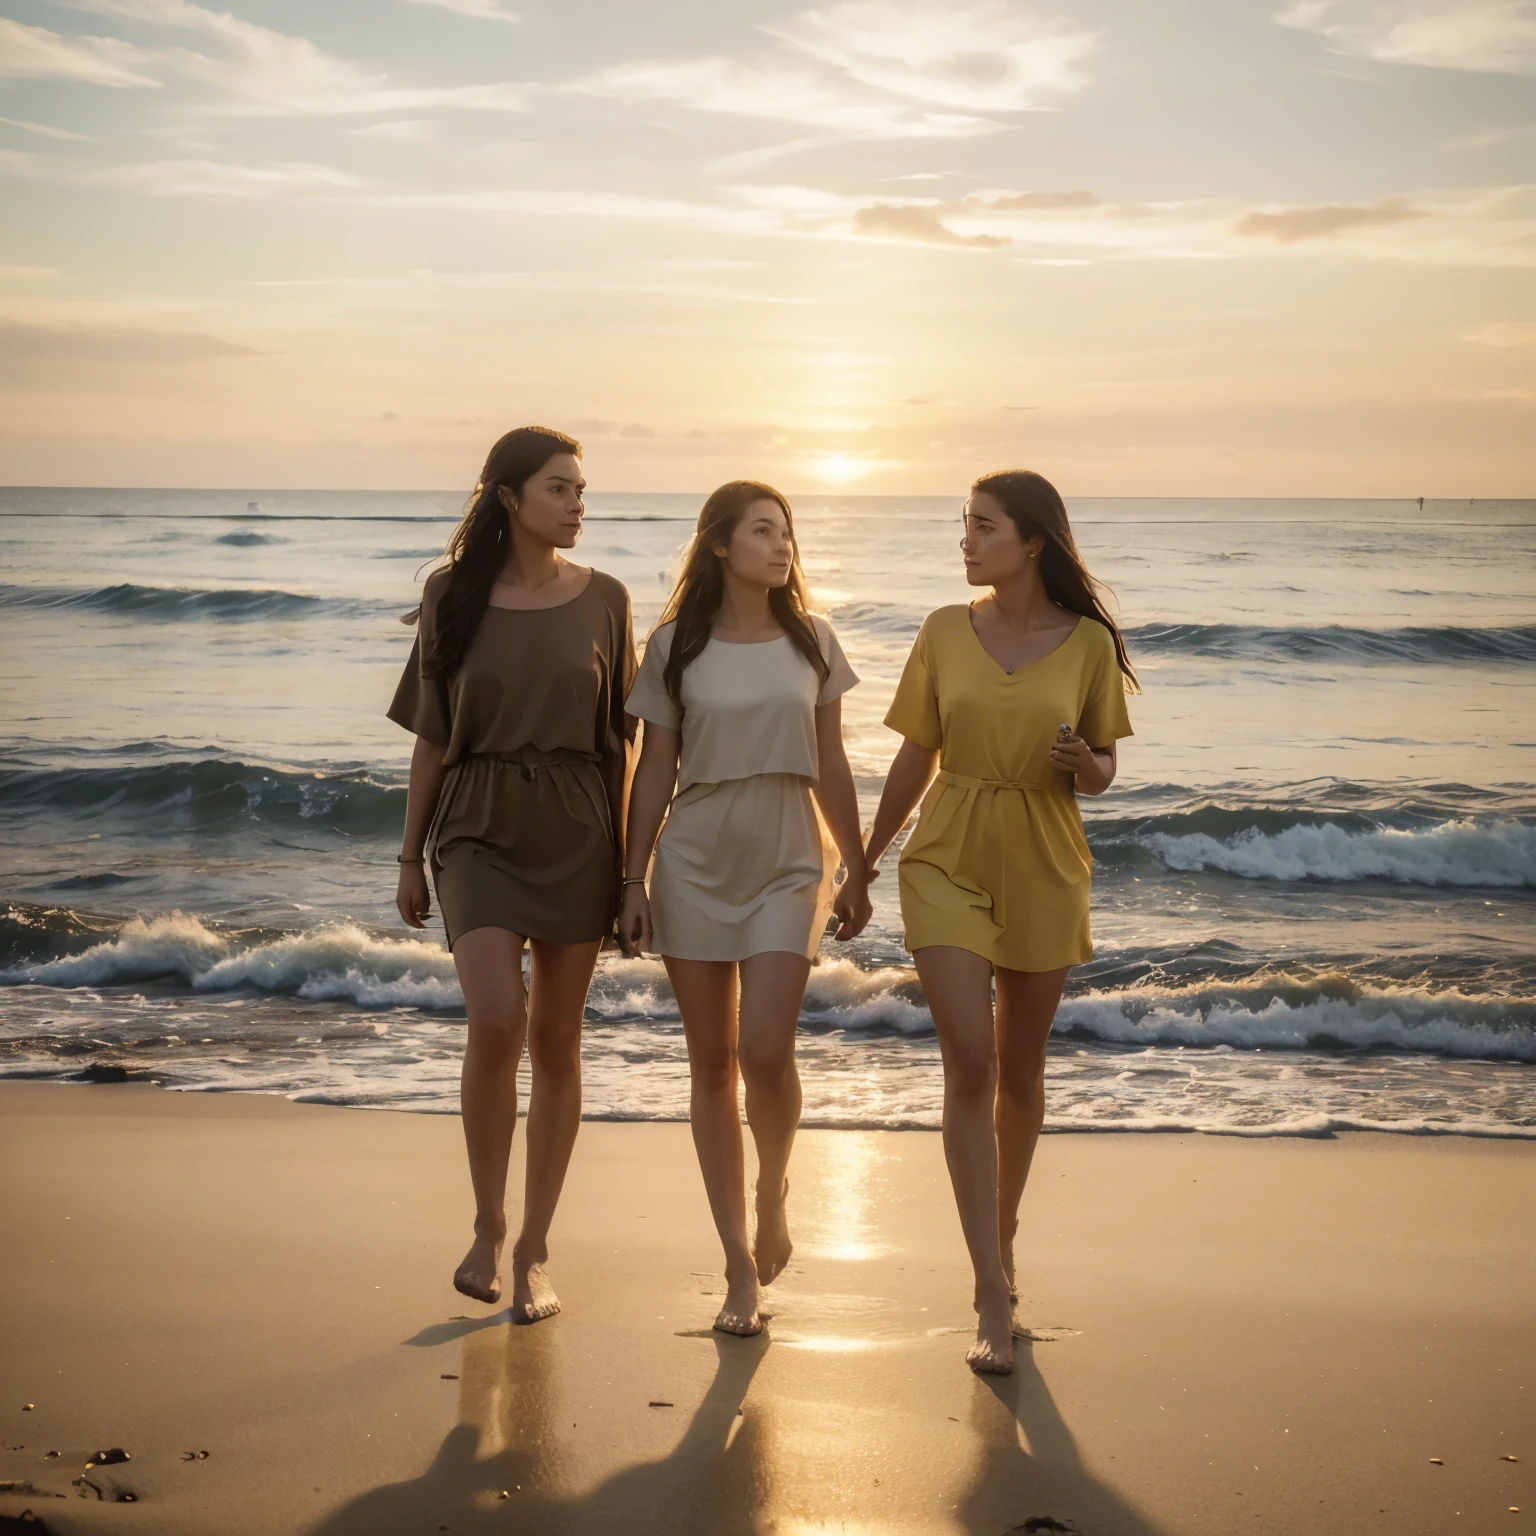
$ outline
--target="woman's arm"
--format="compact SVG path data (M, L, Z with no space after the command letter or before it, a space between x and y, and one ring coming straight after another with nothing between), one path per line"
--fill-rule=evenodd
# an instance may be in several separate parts
M1074 776L1077 793L1091 796L1103 793L1113 783L1117 769L1117 749L1114 743L1104 749L1091 749L1084 739L1076 735L1053 744L1050 756L1053 767Z
M939 751L905 739L889 769L865 853L868 878L872 880L878 876L878 861L924 795L938 768Z
M815 709L819 778L812 788L845 865L845 877L838 889L833 909L840 922L835 937L840 940L853 939L866 925L873 911L867 895L867 880L856 792L842 737L841 724L841 699L835 699Z
M445 774L443 762L447 750L417 735L411 759L406 812L397 895L397 909L408 926L421 930L430 911L430 893L423 859L426 839L437 807Z
M680 754L681 733L648 721L644 723L639 761L630 785L624 853L624 876L632 882L623 887L617 927L619 942L626 955L633 957L646 952L651 942L651 922L647 894L643 883L660 829L675 788Z

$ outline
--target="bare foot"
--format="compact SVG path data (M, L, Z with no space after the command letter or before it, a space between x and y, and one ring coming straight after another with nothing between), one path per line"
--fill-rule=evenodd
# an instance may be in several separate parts
M547 1246L539 1244L536 1251L531 1245L525 1250L522 1243L514 1246L511 1317L514 1324L532 1324L559 1313L561 1304L543 1267L547 1254Z
M764 1286L771 1284L784 1269L794 1249L788 1232L786 1205L789 1183L786 1178L778 1198L765 1197L759 1186L756 1205L757 1220L753 1254L759 1283Z
M978 1323L976 1340L966 1355L966 1361L973 1372L1004 1375L1012 1373L1014 1360L1011 1307L1009 1296L1004 1292L977 1298Z
M498 1231L477 1222L475 1240L454 1275L453 1282L455 1289L466 1296L486 1304L495 1304L501 1297L500 1262L505 1236L505 1226Z
M762 1332L764 1321L760 1306L759 1282L754 1268L745 1265L743 1271L733 1279L729 1266L727 1272L727 1293L725 1302L713 1324L715 1330L729 1334L746 1337L754 1336Z

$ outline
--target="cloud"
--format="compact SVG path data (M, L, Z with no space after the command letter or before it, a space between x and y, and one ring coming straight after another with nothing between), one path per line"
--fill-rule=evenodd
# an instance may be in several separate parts
M1323 36L1333 52L1391 63L1491 73L1536 74L1536 0L1295 0L1273 17L1277 24Z
M653 439L657 435L654 430L641 424L631 424L622 427L618 434L621 438L636 439Z
M988 234L963 235L945 226L936 208L911 205L876 204L856 209L851 220L854 233L867 237L907 242L965 247L976 249L996 249L1008 245L1008 240Z
M47 125L0 116L0 123L43 137L56 140L86 142L89 136Z
M432 5L471 18L516 23L522 19L518 14L508 10L497 0L412 0L412 3Z
M319 116L381 113L441 107L504 111L523 111L527 103L513 85L501 83L442 87L402 87L389 84L389 77L328 53L305 37L291 35L184 0L69 0L76 8L107 16L200 35L220 45L217 57L182 45L135 53L145 60L238 98L243 114Z
M1251 210L1240 216L1232 226L1240 236L1267 237L1286 245L1308 240L1324 238L1348 231L1394 225L1430 216L1427 210L1414 207L1401 197L1384 197L1374 204L1364 205L1330 204L1294 207L1277 210Z
M1536 322L1509 321L1489 323L1460 332L1458 337L1462 340L1496 348L1507 348L1536 345Z
M1096 34L992 0L943 7L892 0L847 0L824 11L809 11L764 31L859 83L896 96L971 112L1018 112L1033 109L1044 94L1078 89L1083 82L1071 67L1096 46Z
M781 24L760 29L779 46L752 54L674 59L636 59L608 67L570 84L569 89L634 103L659 101L695 111L789 123L851 137L897 139L967 137L996 131L1000 125L984 114L1033 110L1044 96L1076 89L1083 83L1071 65L1095 46L1095 35L993 0L962 4L942 11L931 5L884 0L847 0L824 11L805 11ZM765 158L811 146L799 140L761 152Z
M0 77L65 80L121 88L155 88L161 83L144 72L144 65L154 57L141 49L116 39L93 36L65 37L47 29L0 16Z
M8 365L33 365L41 363L72 363L150 365L178 365L215 358L262 355L255 349L231 343L209 334L122 327L76 326L47 326L0 319L0 355Z
M907 103L850 91L822 74L767 54L751 58L708 57L690 60L638 60L613 66L573 83L569 89L592 95L613 97L630 104L653 102L674 104L694 111L794 123L856 137L888 138L963 137L992 131L995 125L973 115L919 111Z
M262 164L240 164L194 159L184 159L100 167L76 178L94 185L128 188L166 196L248 199L285 191L317 191L362 186L358 178L329 166L299 162L278 162Z
M1057 211L1101 207L1101 200L1091 192L1083 190L1057 193L1035 192L996 196L980 194L967 199L969 203L983 207L990 211Z
M392 119L378 122L365 127L349 130L352 136L396 140L423 139L434 135L438 126L435 122L416 119Z

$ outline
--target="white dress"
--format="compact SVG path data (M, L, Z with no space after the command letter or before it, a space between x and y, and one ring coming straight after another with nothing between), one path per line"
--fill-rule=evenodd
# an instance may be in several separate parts
M811 792L819 774L815 721L816 707L839 697L858 682L829 624L818 616L812 620L830 672L825 682L787 636L751 645L712 640L683 673L681 716L662 681L675 627L668 623L653 633L625 707L630 715L682 733L678 786L655 852L649 887L655 952L674 958L731 961L774 950L815 956L831 908L838 855Z

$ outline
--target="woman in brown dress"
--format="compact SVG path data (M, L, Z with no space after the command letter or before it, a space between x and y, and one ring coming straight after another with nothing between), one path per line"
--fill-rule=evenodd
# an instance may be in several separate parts
M507 1169L517 1118L517 1070L526 1039L532 1067L524 1215L513 1251L512 1320L533 1323L560 1310L546 1272L547 1237L580 1122L580 1032L586 996L600 948L613 929L619 891L621 813L633 727L626 728L623 700L636 672L628 591L614 578L562 558L581 533L584 482L576 440L543 428L520 428L493 447L464 519L449 542L445 564L425 582L417 638L388 716L415 734L397 900L404 922L420 929L429 910L428 859L466 1006L468 1038L461 1080L462 1117L476 1207L473 1243L453 1278L458 1291L489 1304L500 1300ZM521 961L525 940L531 949L531 1000L525 998Z

